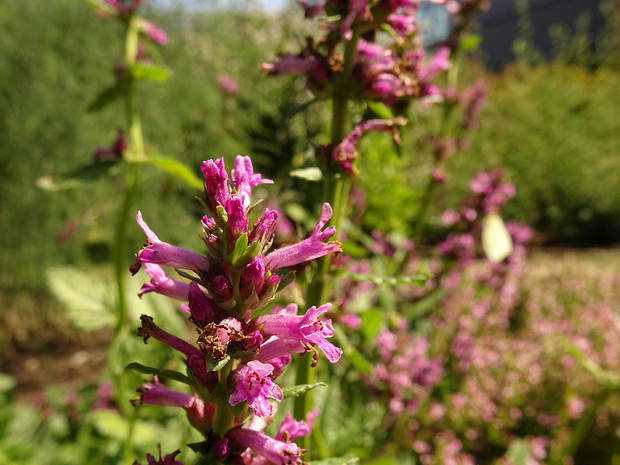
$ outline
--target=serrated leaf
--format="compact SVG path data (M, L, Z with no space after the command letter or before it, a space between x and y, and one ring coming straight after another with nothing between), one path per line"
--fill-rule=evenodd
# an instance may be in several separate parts
M512 251L513 246L511 237L501 217L495 213L484 216L482 230L482 248L487 258L494 263L498 263L504 260Z
M171 74L170 70L164 67L156 65L143 63L137 63L130 67L130 73L135 79L155 81L156 82L162 82L168 79Z
M55 267L47 270L47 280L48 286L53 295L63 306L67 316L77 328L88 331L94 331L114 324L115 318L115 289L112 281L93 276L76 268L70 267Z
M326 387L328 385L322 382L318 382L316 383L291 386L282 388L283 398L298 397L304 394L309 391L321 386Z
M195 388L194 382L187 376L179 372L173 370L161 369L153 367L146 366L136 362L134 362L127 365L126 369L137 371L141 373L146 374L154 375L160 377L171 379L190 386Z
M311 461L307 462L308 465L355 465L359 464L360 460L358 457L333 457L328 459Z
M232 254L231 259L233 266L239 266L244 264L240 263L248 247L248 238L247 233L244 233L236 240L234 249Z
M156 156L151 156L144 160L143 163L149 164L158 168L170 174L183 181L191 187L203 190L203 181L188 167L179 161L165 156L158 155Z
M227 363L231 360L231 356L228 354L226 354L225 358L221 360L217 360L212 358L213 357L207 357L206 364L206 371L208 372L215 371L219 371L224 368Z
M309 167L305 168L297 169L290 171L289 176L304 179L308 181L312 181L314 182L322 180L322 171L317 167Z

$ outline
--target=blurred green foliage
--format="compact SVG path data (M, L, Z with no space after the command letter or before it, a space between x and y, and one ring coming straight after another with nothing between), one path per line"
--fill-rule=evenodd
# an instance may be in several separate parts
M526 222L539 232L543 241L577 245L605 245L617 243L620 237L620 192L618 186L620 167L620 121L615 112L620 104L620 76L617 71L603 68L593 71L556 63L531 67L514 66L497 75L489 76L490 92L487 105L483 111L479 129L471 136L471 149L461 157L456 157L449 166L455 183L451 192L451 200L455 206L467 188L466 182L471 175L487 167L504 169L517 189L517 196L506 207L505 213L509 218Z

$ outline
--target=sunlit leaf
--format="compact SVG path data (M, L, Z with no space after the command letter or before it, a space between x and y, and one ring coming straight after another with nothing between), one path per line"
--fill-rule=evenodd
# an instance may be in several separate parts
M62 303L67 316L76 327L83 330L92 331L113 325L115 319L115 309L116 305L115 298L116 293L112 281L97 277L72 267L54 267L47 270L47 280L49 288L56 299Z
M158 82L162 82L168 79L171 74L170 70L164 67L156 65L151 64L139 63L135 63L130 69L131 75L136 79L148 80Z
M394 116L390 108L381 102L369 101L368 106L379 118L388 120L394 118Z
M235 243L235 247L233 251L231 259L234 266L239 266L242 258L248 246L248 237L246 232L239 237Z
M528 465L530 458L530 453L528 443L524 440L516 440L511 442L506 453L506 455L512 464L517 465Z
M310 167L306 168L296 169L289 172L290 176L307 180L308 181L320 181L322 178L322 171L317 167Z
M179 161L172 158L160 155L150 156L141 162L157 167L169 174L170 174L183 181L191 187L202 190L203 188L203 180L199 177L188 167Z

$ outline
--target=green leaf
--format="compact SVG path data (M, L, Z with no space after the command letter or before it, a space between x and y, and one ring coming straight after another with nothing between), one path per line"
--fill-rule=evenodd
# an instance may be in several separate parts
M404 314L408 321L413 321L426 314L432 312L432 311L441 307L441 301L445 298L447 291L442 288L435 288L421 299L413 304L408 308L406 310Z
M181 276L185 278L195 282L198 284L203 285L202 280L196 276L193 275L189 273L184 270L178 269L175 268L175 271Z
M205 456L209 456L210 454L211 449L211 445L209 441L204 441L200 442L187 444L188 447L195 452L199 453Z
M63 306L67 316L77 328L88 331L92 331L111 326L115 321L115 311L116 305L115 298L116 292L112 282L97 276L91 275L73 267L53 267L46 271L48 286L52 294Z
M105 409L102 409L91 412L91 417L94 425L98 432L104 436L115 439L122 442L126 439L130 427L129 423L119 412ZM135 445L144 447L156 443L161 432L154 423L140 420L136 420L132 425L133 431L133 441Z
M607 371L581 351L580 349L567 339L561 336L559 340L567 351L587 370L591 373L598 383L605 385L610 388L616 388L620 386L620 376L614 373Z
M141 162L157 167L183 181L190 186L202 190L203 188L203 181L188 167L179 161L169 157L160 155L153 156L150 156Z
M85 0L86 3L96 10L100 10L111 16L115 16L118 15L118 11L114 7L107 3L100 0Z
M130 68L130 72L132 76L136 79L147 80L158 82L162 82L168 79L171 74L170 70L164 67L156 65L150 64L140 63L136 63Z
M343 351L345 353L347 358L355 368L358 371L365 374L370 374L372 368L369 362L364 357L349 341L344 331L336 331L334 335L334 341Z
M360 461L358 457L334 457L329 459L310 461L306 463L309 465L357 465Z
M224 367L231 359L231 355L227 354L224 359L220 360L213 359L212 357L207 357L206 364L206 371L210 372L213 371L219 371L224 368Z
M127 365L126 368L132 370L145 374L155 375L159 377L163 377L174 380L192 387L196 387L194 381L187 376L179 372L173 370L161 369L153 367L146 366L136 362L134 362Z
M303 179L314 182L322 180L322 171L317 167L309 167L307 168L296 169L289 172L290 176Z
M384 104L380 102L368 102L368 106L374 114L375 113L379 118L387 120L395 118L393 114L389 107Z
M294 272L296 271L290 271L285 274L281 277L280 281L278 284L277 292L281 291L289 285L294 282L296 273Z
M498 263L504 260L512 251L513 246L511 237L501 217L497 214L489 214L484 217L482 229L482 247L485 254L491 262Z
M6 374L2 373L0 373L0 393L7 392L13 390L17 384L17 382L15 378Z
M122 97L128 89L128 79L120 79L111 86L105 89L99 93L93 102L89 105L88 110L89 112L93 112L101 110Z
M371 275L356 273L346 273L344 276L349 279L360 282L371 282L378 285L385 284L393 285L402 284L409 284L424 285L429 278L427 275L421 274L417 274L409 276L403 276L395 277L389 276Z
M81 166L69 173L66 177L69 178L87 181L94 180L109 175L111 168L117 164L117 160L107 160L99 162Z
M283 398L298 397L304 394L309 391L321 386L326 387L328 385L322 382L316 382L318 383L290 386L282 388Z
M248 247L248 237L246 232L239 237L235 243L235 247L232 254L231 261L234 266L241 266L244 264L241 261Z
M475 49L479 46L482 38L480 34L470 33L472 34L467 34L464 38L460 43L460 51L467 51Z
M313 104L319 101L317 97L297 106L291 111L287 113L286 112L285 119L288 119L287 120L300 113L304 111L308 108Z
M385 321L385 311L375 310L370 309L372 310L367 310L360 314L361 319L361 323L360 330L366 339L374 340L384 325Z
M511 442L506 453L506 455L511 463L515 465L527 465L530 454L529 450L529 446L525 440L520 439L515 441Z

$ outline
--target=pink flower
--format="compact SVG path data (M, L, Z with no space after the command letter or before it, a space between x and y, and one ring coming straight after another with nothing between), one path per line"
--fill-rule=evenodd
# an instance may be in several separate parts
M167 44L168 40L167 34L161 29L152 22L147 20L142 20L142 29L145 34L154 42L159 43L157 44L163 45Z
M282 390L272 381L271 375L273 374L274 367L270 364L263 363L257 360L253 360L235 370L234 377L236 384L236 390L230 397L229 401L231 405L235 405L243 401L247 401L249 406L258 417L267 417L272 416L274 412L274 408L267 399L271 398L280 402L283 398Z
M138 294L140 297L147 293L154 292L178 300L187 301L190 289L189 284L177 281L169 277L159 265L150 263L144 263L145 272L151 277L151 281L144 284Z
M340 358L342 354L342 350L336 347L326 339L334 335L334 329L330 320L325 318L319 319L318 316L327 311L331 306L331 304L325 304L317 308L314 306L307 311L305 315L293 315L280 313L276 314L266 315L258 318L259 324L262 324L262 333L266 336L275 336L279 339L284 341L289 340L297 341L303 346L316 344L318 348L322 350L331 363L336 363Z
M278 249L266 255L264 259L264 263L267 269L274 271L280 268L289 267L324 256L330 253L336 253L341 251L341 245L338 241L328 242L323 242L336 233L335 228L331 227L323 229L332 216L332 208L328 203L324 203L321 215L319 220L311 234L308 238L296 244Z
M236 80L232 77L227 75L221 75L217 77L217 83L220 88L225 94L230 95L235 95L238 91L238 84Z
M144 231L147 237L147 244L138 254L137 261L131 269L132 273L135 274L143 263L148 263L173 267L183 269L188 269L199 273L208 270L210 266L207 258L198 253L183 248L177 247L161 241L157 236L148 226L142 218L141 212L138 212L136 219L138 223Z
M270 463L278 465L302 465L303 462L301 458L305 451L301 449L294 443L290 443L274 439L261 432L239 427L235 427L227 432L224 439L230 441L229 450L238 450L249 449L256 454L264 458Z
M159 382L157 377L155 377L153 383L145 382L139 390L140 396L136 401L131 401L134 405L138 402L143 404L169 406L180 407L186 410L190 423L200 431L206 433L211 429L215 408L213 404L206 403L196 394L192 395L167 389L164 385Z
M302 420L298 421L293 419L290 413L289 413L282 422L276 434L275 439L286 442L291 442L300 437L310 434L315 419L320 415L320 411L310 411L308 414L307 422Z
M246 208L250 206L251 200L251 193L253 188L260 184L269 183L273 183L273 180L262 178L260 174L253 172L253 168L250 157L244 156L237 156L235 160L235 167L231 172L232 180L236 190L244 199L244 205Z
M126 140L125 135L123 130L119 128L117 131L117 137L114 142L112 146L108 148L104 148L100 147L96 149L93 155L95 161L100 161L114 158L119 159L123 157L123 152L127 149L128 145Z

